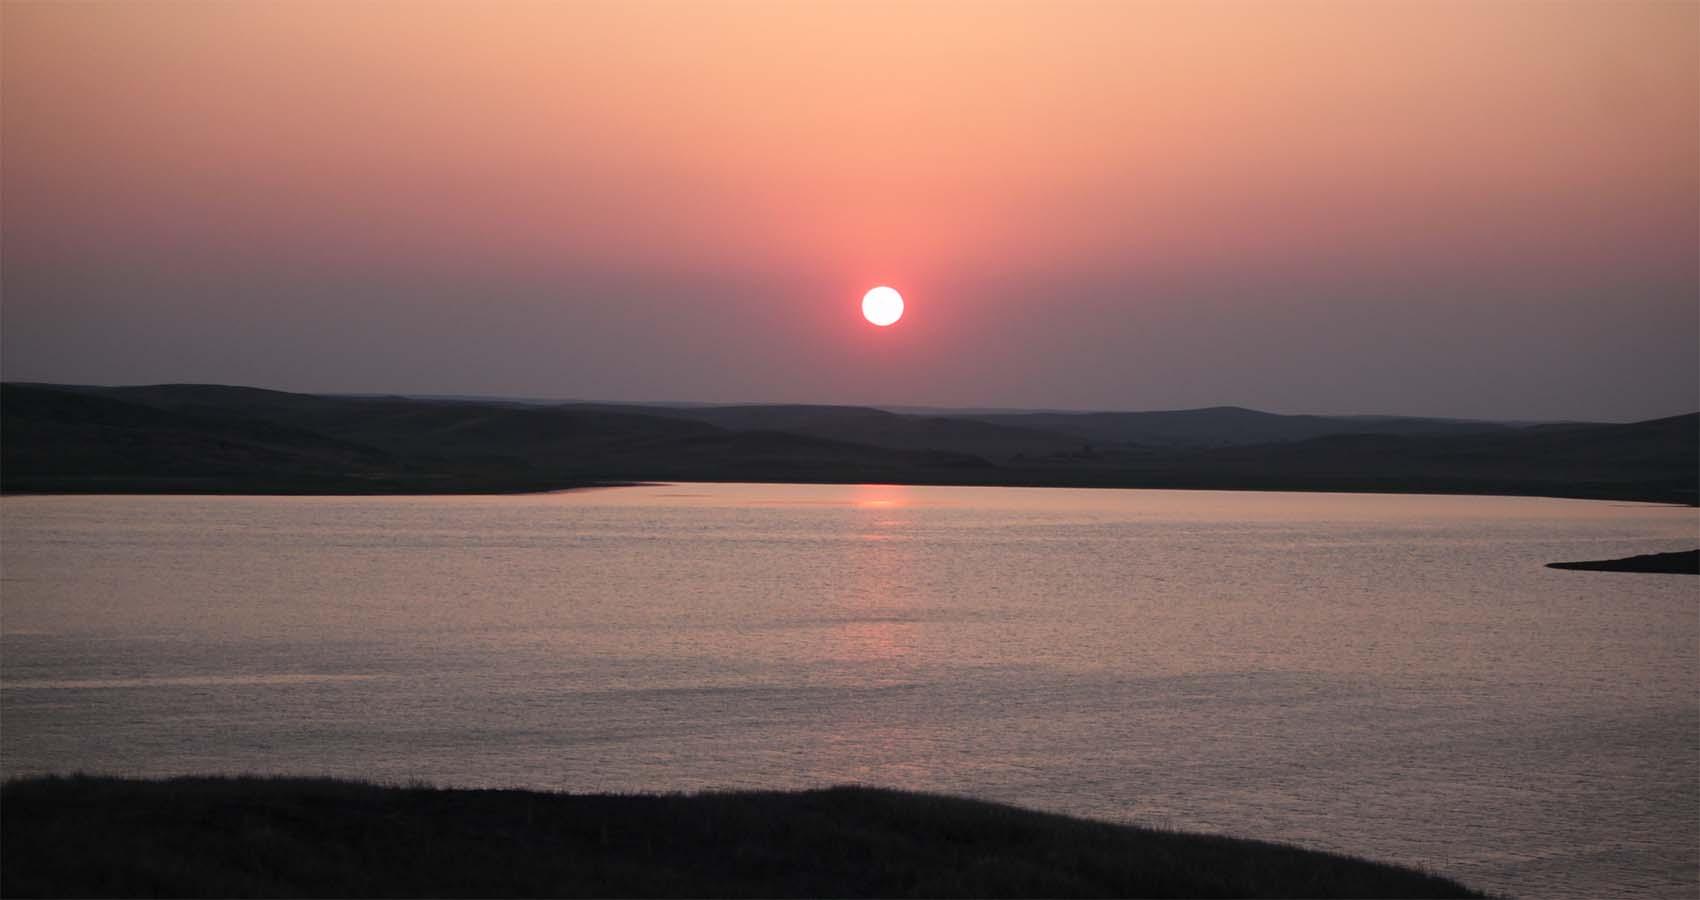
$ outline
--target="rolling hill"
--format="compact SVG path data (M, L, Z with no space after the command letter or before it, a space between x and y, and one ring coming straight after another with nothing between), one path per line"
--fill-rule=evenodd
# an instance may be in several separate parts
M1402 417L1283 415L1236 407L1226 406L1197 409L1141 412L1045 413L996 414L976 417L983 421L1013 427L1047 430L1097 444L1132 444L1171 448L1197 448L1275 443L1342 434L1419 435L1460 435L1513 431L1512 426L1492 422Z
M863 407L797 405L669 407L586 403L544 404L465 399L314 395L216 385L105 387L11 383L0 394L0 490L23 491L358 493L540 490L614 481L661 480L920 483L1524 494L1694 503L1700 472L1700 413L1624 425L1515 425L1430 419L1288 416L1234 408L1142 413L903 414Z

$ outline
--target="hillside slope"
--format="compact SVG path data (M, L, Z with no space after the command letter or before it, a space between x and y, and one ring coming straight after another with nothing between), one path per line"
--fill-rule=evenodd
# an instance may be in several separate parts
M1082 441L1075 436L1036 429L991 423L972 418L898 414L866 407L811 405L742 406L671 408L642 407L645 412L707 423L732 431L780 431L828 440L901 450L925 450L970 454L1001 462L1019 455L1044 455L1078 449Z
M1488 422L1402 417L1283 415L1236 407L1213 407L1187 410L1135 412L962 414L985 422L1052 432L1099 444L1132 444L1174 449L1190 449L1296 441L1337 434L1432 435L1482 434L1514 430L1511 426Z
M0 475L7 490L66 489L82 481L89 490L125 484L159 486L162 490L198 484L213 486L261 479L313 482L378 478L395 469L398 461L382 450L271 422L232 415L204 416L181 413L101 396L44 387L0 384Z
M4 419L0 489L11 491L426 492L538 490L612 481L653 480L851 482L1521 494L1695 503L1700 475L1700 413L1625 425L1481 426L1467 422L1451 430L1374 419L1363 427L1420 428L1422 433L1336 433L1294 438L1322 426L1308 420L1244 410L1186 411L1190 440L1243 425L1223 447L1128 443L951 416L907 415L856 407L811 406L665 407L310 395L212 385L167 385L117 388L8 384L0 398ZM1071 417L1124 425L1134 413ZM1246 443L1249 434L1282 433L1272 442Z
M1479 895L1438 875L1290 846L1089 821L965 799L867 788L656 796L573 795L520 791L395 788L322 779L188 778L149 782L106 778L52 778L6 783L0 845L0 893L16 896L921 897L1471 897Z

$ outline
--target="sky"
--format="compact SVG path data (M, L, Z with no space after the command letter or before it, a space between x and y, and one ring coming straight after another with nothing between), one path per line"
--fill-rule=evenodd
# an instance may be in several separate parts
M0 378L107 385L204 381L303 391L497 395L643 401L788 402L1128 410L1240 405L1273 411L1629 421L1700 409L1700 3L1572 2L844 2L363 2L31 3L0 7ZM881 283L904 293L906 317L884 330L860 319L861 294Z

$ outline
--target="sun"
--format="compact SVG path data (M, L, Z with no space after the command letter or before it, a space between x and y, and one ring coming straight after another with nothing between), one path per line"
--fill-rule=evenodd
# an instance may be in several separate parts
M904 310L904 301L898 291L888 286L877 286L868 291L862 299L862 312L867 321L881 327L892 325L902 317Z

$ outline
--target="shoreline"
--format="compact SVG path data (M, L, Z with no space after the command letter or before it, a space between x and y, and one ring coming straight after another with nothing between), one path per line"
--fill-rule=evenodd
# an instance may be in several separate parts
M855 786L796 791L618 795L389 786L321 778L189 777L155 780L75 775L8 779L1 789L0 892L7 896L967 896L1143 896L1482 897L1456 881L1426 871L1276 843L1095 821L965 798Z
M1636 503L1683 508L1700 508L1700 500L1648 496L1639 492L1595 492L1533 489L1526 491L1506 490L1503 485L1478 489L1429 485L1344 484L1330 485L1247 483L1233 481L1108 483L1070 480L990 479L924 479L891 477L891 473L875 473L866 478L783 478L771 479L691 477L530 482L463 482L452 484L380 484L351 482L296 484L257 482L242 484L207 484L208 479L151 480L147 479L38 479L44 483L20 488L16 484L0 489L0 496L288 496L295 497L502 496L669 484L782 484L807 485L882 484L900 486L1230 492L1420 496L1514 497Z

